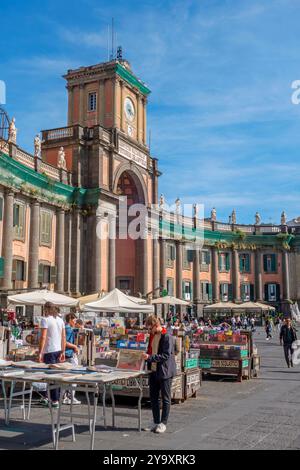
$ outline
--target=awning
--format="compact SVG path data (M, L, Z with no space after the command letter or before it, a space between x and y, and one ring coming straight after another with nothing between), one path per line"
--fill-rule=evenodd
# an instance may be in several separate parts
M57 292L46 290L37 290L32 292L10 296L8 296L8 302L10 303L26 305L36 305L42 306L49 302L56 306L61 307L74 307L78 305L79 301L71 297L56 293Z
M205 306L204 309L205 310L211 309L214 310L231 310L236 308L237 306L237 305L231 302L219 302L214 304Z
M125 295L124 293L117 289L115 289L100 299L94 302L88 303L84 306L84 311L91 311L119 313L146 313L150 314L154 312L154 306L147 304L141 304L136 302L144 299L134 298L137 300L133 301L131 297Z

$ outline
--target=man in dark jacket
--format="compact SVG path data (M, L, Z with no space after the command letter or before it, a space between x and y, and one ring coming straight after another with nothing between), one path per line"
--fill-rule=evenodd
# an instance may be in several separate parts
M281 327L280 336L280 344L283 345L285 358L288 368L293 367L292 354L293 356L293 350L292 346L293 342L297 340L297 337L296 332L292 325L290 317L285 320L285 324Z
M150 333L150 340L147 354L144 354L144 358L148 363L148 368L151 372L149 376L150 397L154 422L151 431L158 433L165 433L169 416L171 404L171 393L172 379L176 374L175 351L175 342L173 337L167 333L161 324L159 319L153 315L150 315L147 320L146 323ZM163 405L162 414L160 417L160 393L161 393Z

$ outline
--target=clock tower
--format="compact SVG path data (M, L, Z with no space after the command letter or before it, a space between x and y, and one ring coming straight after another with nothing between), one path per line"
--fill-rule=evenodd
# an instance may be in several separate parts
M128 61L121 59L86 67L82 67L76 70L69 70L64 77L67 81L68 97L68 126L80 125L84 128L91 128L99 125L106 129L117 129L129 138L145 147L147 142L146 129L146 119L147 97L151 91L142 81L134 75Z

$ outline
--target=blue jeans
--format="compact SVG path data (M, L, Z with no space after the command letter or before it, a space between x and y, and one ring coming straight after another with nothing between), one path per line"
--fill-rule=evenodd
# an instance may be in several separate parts
M59 363L59 359L61 352L62 351L56 351L58 352L53 352L44 354L44 363L47 364L55 364ZM55 402L59 400L60 389L59 388L57 389L51 390L50 395L52 403L53 402Z

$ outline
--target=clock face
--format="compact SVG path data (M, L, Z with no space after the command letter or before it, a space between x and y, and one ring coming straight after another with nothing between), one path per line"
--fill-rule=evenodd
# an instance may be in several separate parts
M126 116L129 121L133 121L135 117L135 110L134 105L131 99L126 97L124 105L125 111Z

